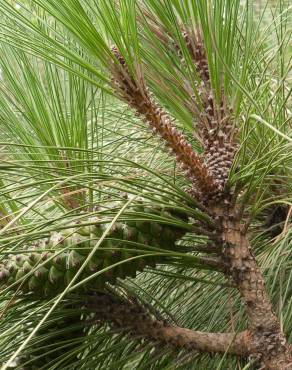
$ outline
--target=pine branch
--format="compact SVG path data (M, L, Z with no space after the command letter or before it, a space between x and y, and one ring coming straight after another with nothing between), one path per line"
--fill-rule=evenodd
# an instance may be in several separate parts
M200 80L196 82L197 92L201 99L198 103L190 89L190 98L192 102L196 107L192 109L196 123L195 127L196 133L201 140L204 150L204 157L206 166L213 177L220 186L220 189L223 189L228 179L229 172L237 150L236 138L237 130L234 124L232 114L232 110L228 105L222 89L222 91L219 104L216 100L212 91L208 62L202 35L199 29L195 30L181 26L180 30ZM151 15L145 8L142 12L148 21L147 24L166 48L175 50L184 64L183 55L180 46L160 23L155 19Z
M210 333L192 330L169 324L166 321L158 320L149 313L146 308L137 302L129 299L122 300L112 296L99 294L92 297L87 304L89 311L95 313L95 318L96 322L103 323L107 322L114 328L118 328L126 334L130 334L133 338L136 336L158 343L162 346L168 345L176 349L196 350L197 351L212 353L225 353L233 355L248 356L251 352L248 331L237 333Z
M226 274L232 276L234 283L245 303L251 337L251 343L261 356L266 368L280 370L287 368L287 363L291 364L291 360L286 339L281 329L278 319L272 310L272 306L265 287L264 279L253 254L246 235L240 224L240 219L236 217L236 212L228 206L231 194L224 194L219 201L219 205L213 208L214 216L218 223L222 222L222 246L221 255L227 266ZM184 29L182 34L197 72L201 79L201 83L197 87L201 100L202 110L198 118L197 127L199 135L202 139L206 166L212 175L220 185L220 189L224 188L237 148L235 141L237 131L234 127L232 111L227 105L223 92L221 93L220 102L217 102L212 92L208 67L207 57L204 48L203 40L199 32L194 32ZM152 28L160 40L167 46L172 45L179 55L182 55L176 42L169 43L170 38L167 34L163 33L164 29L158 23L151 20Z
M215 217L218 222L222 221L222 247L221 255L227 266L226 274L231 275L238 290L245 303L251 337L251 343L261 355L262 361L268 369L282 370L287 368L287 363L291 363L291 356L289 352L288 345L278 319L272 309L271 302L266 290L263 275L257 264L245 232L241 226L240 220L236 215L236 211L228 206L231 194L226 194L218 206L213 208ZM219 107L212 93L209 75L207 59L204 48L203 40L200 34L184 30L183 36L202 82L198 87L203 109L198 122L198 130L203 142L206 159L205 163L210 171L223 188L228 178L228 174L233 162L237 147L235 140L237 132L232 121L232 110L228 108L222 91Z
M239 217L235 210L225 205L214 207L213 211L216 215L218 220L221 219L222 227L222 239L223 245L221 254L223 259L227 265L227 274L231 276L237 289L245 303L245 307L252 346L256 348L261 357L266 369L275 370L282 370L287 369L287 363L292 363L292 360L288 344L277 317L273 311L269 296L266 289L263 275L258 265L246 234L243 230Z
M154 133L162 138L165 144L171 151L175 155L178 162L189 178L198 189L198 194L199 198L212 196L222 189L219 183L215 181L208 169L199 156L193 150L191 146L183 135L172 125L170 116L153 100L142 78L138 81L131 76L125 61L115 46L111 49L119 64L114 63L112 67L112 72L113 76L112 83L114 88L121 98L133 108L136 112L151 128Z
M183 32L183 37L185 41L192 59L193 59L197 72L201 79L201 83L198 86L198 92L201 98L202 109L198 118L197 127L199 135L203 143L205 158L205 162L209 170L220 184L224 187L237 149L237 145L235 141L237 132L232 117L232 109L227 104L223 91L222 91L219 104L217 103L212 91L208 63L202 36L199 31L193 31L185 29Z

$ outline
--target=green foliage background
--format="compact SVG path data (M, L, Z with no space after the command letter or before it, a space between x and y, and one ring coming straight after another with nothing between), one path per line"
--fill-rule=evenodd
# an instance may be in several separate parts
M248 224L251 242L265 276L269 293L288 339L292 340L291 228L286 227L282 234L271 240L263 227L265 215L273 204L285 204L291 208L291 36L292 26L290 1L269 2L255 9L252 2L235 0L146 1L114 0L68 0L58 2L51 0L17 1L1 0L0 59L1 74L0 89L0 207L2 228L0 232L0 260L11 254L19 254L31 243L46 236L52 231L62 230L75 220L83 221L97 213L97 208L117 200L117 207L98 214L104 222L136 219L142 216L132 211L123 197L124 193L132 194L132 205L141 196L149 206L163 204L188 213L193 220L208 217L185 191L188 184L173 159L127 106L118 100L109 85L108 65L113 59L109 45L117 45L134 76L142 71L151 90L165 109L170 112L176 125L189 137L195 149L200 150L200 144L192 132L197 118L185 101L191 101L190 89L195 96L198 78L178 26L200 25L204 37L214 94L218 96L222 89L234 112L240 146L228 185L239 192L244 217L249 214ZM252 369L250 363L224 356L175 353L169 348L154 347L147 341L132 339L106 327L86 324L89 313L80 305L86 298L74 290L74 284L83 284L77 279L54 299L37 299L5 289L0 292L0 362L5 370L10 362L16 369L193 369ZM134 279L120 282L108 290L137 296L175 324L198 330L213 331L240 330L245 328L244 309L236 293L219 273L191 266L187 255L178 263L147 270ZM174 51L161 43L152 32L143 12L144 8L154 16L181 48L185 65ZM189 245L204 245L202 237L192 232L183 241ZM74 211L67 206L71 191L78 205ZM31 354L39 356L39 365L32 365ZM140 245L142 256L148 245Z

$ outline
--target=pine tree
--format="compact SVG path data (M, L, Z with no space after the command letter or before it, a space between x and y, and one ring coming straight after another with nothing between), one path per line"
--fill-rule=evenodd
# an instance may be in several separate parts
M0 260L0 363L2 368L35 369L261 369L280 370L292 368L291 327L291 171L291 6L283 0L262 9L248 1L88 0L40 0L12 2L5 0L0 3L2 18L0 68L1 199Z

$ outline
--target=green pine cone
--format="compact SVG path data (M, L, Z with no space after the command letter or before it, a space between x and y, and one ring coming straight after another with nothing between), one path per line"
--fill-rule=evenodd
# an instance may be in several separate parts
M62 291L68 285L85 261L88 255L96 244L108 225L95 223L97 224L81 227L77 224L75 229L66 229L61 232L53 232L49 238L38 242L39 247L27 246L30 250L34 248L34 252L10 257L0 263L0 287L13 285L12 289L19 289L25 292L30 292L50 296ZM104 269L106 270L99 275L92 278L82 289L102 289L107 282L114 284L117 278L135 277L137 272L142 270L147 266L155 267L156 263L163 263L163 257L148 257L130 260L111 268L111 265L124 261L140 254L144 254L148 246L152 247L172 249L177 241L186 231L182 228L175 227L152 221L133 221L123 223L117 222L103 241L89 261L78 280L79 281ZM152 214L166 216L166 211L154 208ZM144 212L143 206L139 204L138 212ZM152 213L149 208L145 209L145 213ZM141 253L134 250L143 249ZM91 219L88 221L93 222L98 220Z

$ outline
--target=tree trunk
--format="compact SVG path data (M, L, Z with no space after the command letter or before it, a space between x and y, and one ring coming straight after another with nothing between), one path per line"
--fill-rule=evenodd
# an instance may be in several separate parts
M260 354L263 363L266 369L277 370L292 369L291 355L289 352L289 347L280 326L279 320L273 311L271 303L266 290L262 273L258 266L245 231L235 210L227 207L214 208L214 213L221 219L222 225L222 257L228 268L228 273L232 278L244 302L251 335L251 352L256 352Z

